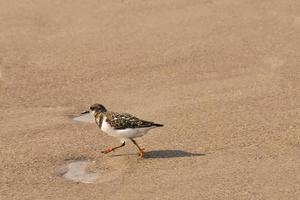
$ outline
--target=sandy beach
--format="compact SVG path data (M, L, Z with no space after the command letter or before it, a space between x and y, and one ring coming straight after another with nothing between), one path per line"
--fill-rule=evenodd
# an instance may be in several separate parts
M97 0L40 0L0 0L0 200L59 200L63 199L148 200L180 200L184 199L219 200L288 200L300 199L300 0L279 0L275 1L261 0L166 0L162 1L122 0L111 1ZM128 112L144 119L164 124L162 128L155 129L136 141L146 149L145 159L138 159L136 147L129 143L124 148L107 155L101 154L101 149L120 144L118 140L101 132L95 124L72 120L93 103L101 103L111 111ZM97 180L91 184L67 180L59 174L60 167L72 162L84 160L89 162L88 170L97 174Z

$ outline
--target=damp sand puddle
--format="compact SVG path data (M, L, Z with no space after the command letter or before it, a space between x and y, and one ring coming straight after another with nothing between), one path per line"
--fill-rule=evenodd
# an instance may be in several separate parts
M80 116L73 118L73 120L81 122L92 123L96 122L95 121L93 115L89 113L85 113L87 114L81 114Z
M66 179L77 182L88 183L95 183L98 177L97 173L89 171L88 168L91 162L87 160L78 160L67 164L61 167L57 172L58 175L61 176Z
M85 160L73 160L61 166L56 170L56 174L61 177L65 178L67 180L76 182L87 183L101 183L113 180L118 178L122 172L122 171L114 169L110 167L106 167L102 166L101 169L97 168L96 170L90 170L90 169L93 165L95 168L95 161Z

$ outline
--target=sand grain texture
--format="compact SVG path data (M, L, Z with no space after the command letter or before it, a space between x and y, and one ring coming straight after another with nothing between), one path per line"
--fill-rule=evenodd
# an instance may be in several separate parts
M258 199L300 199L300 0L199 0L133 1L73 0L11 1L0 0L0 170L0 200L69 199L221 199L239 200ZM100 154L101 150L110 145L119 144L117 140L101 133L94 124L76 122L71 119L94 102L102 103L112 110L132 113L142 118L165 124L163 128L154 130L138 141L146 148L146 159L138 161L135 147L131 144L110 156ZM93 171L113 174L103 181L87 184L68 181L56 175L55 170L71 160L94 160Z

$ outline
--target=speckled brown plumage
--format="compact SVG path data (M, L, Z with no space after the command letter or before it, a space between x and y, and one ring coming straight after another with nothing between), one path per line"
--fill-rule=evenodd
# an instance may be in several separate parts
M163 125L148 121L142 120L130 114L126 113L107 112L104 112L106 113L102 113L106 116L106 120L113 128L117 129L136 128L156 127L158 127L163 126Z
M142 120L130 114L126 113L106 112L100 112L102 113L97 113L95 117L97 125L101 128L102 121L106 116L106 120L113 128L117 129L136 128L158 127L164 126L163 125L148 121Z

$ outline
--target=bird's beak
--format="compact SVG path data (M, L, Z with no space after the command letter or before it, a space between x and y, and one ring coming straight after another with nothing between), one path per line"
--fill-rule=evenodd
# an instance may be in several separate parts
M86 114L91 112L88 110L81 113L82 114Z

